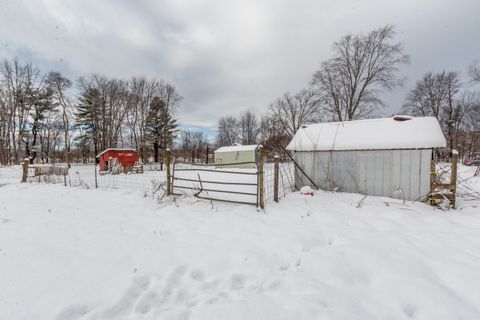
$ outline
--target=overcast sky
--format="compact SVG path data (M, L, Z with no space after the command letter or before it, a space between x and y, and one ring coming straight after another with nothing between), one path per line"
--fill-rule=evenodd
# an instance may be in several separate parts
M465 72L466 66L475 60L480 60L480 0L402 0L398 1L376 0L297 0L293 1L259 0L226 1L174 0L169 1L69 0L0 0L0 58L18 57L35 63L42 71L57 70L72 78L91 73L100 73L115 77L126 78L135 75L153 76L166 79L176 85L183 97L179 119L184 126L196 126L207 129L215 127L217 119L222 115L237 114L243 109L251 108L259 114L267 109L269 103L286 91L295 92L306 85L322 60L331 58L333 41L347 33L367 32L386 24L396 25L397 40L403 41L412 62L400 71L408 79L404 87L385 94L383 99L389 107L381 112L387 116L396 112L402 104L407 90L427 71L455 70Z

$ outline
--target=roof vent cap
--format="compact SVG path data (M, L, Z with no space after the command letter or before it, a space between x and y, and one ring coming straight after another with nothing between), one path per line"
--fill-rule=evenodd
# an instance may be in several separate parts
M414 118L414 117L406 115L396 115L392 117L393 120L401 122L410 120Z

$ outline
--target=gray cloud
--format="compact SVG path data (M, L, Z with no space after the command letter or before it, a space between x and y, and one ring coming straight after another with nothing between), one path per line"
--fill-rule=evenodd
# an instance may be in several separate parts
M0 0L0 57L18 56L35 62L44 70L57 69L72 77L95 72L123 78L141 74L163 78L175 83L184 97L180 119L183 124L213 128L219 115L235 114L247 107L262 113L271 101L286 91L295 91L305 86L321 61L330 57L333 41L348 32L365 32L385 24L397 25L398 39L405 42L406 51L412 56L412 63L400 70L407 79L405 87L386 94L384 99L388 106L384 114L396 112L403 101L405 93L424 72L445 69L463 71L469 62L480 58L480 43L478 39L480 2L476 0L450 1L446 0L400 1L368 0L328 1L299 0L295 1L193 1L142 1L88 0L80 1Z

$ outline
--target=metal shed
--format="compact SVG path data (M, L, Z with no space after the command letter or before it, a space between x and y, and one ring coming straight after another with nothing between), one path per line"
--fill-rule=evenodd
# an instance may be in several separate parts
M296 186L311 185L299 168L322 189L365 194L365 195L382 196L412 200L425 200L430 192L430 167L434 148L445 147L446 142L438 121L432 117L422 117L396 116L389 118L323 123L304 126L298 131L286 149L294 152L294 158L298 166L295 171Z
M259 145L236 145L232 146L225 146L215 150L214 154L215 160L215 164L233 164L228 166L230 168L256 168L256 164L258 156L258 149Z

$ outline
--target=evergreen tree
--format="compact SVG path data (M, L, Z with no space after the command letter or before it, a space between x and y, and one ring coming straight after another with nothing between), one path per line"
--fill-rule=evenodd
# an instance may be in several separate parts
M57 105L53 103L53 93L51 89L47 87L46 89L40 90L30 94L29 96L32 107L31 111L32 123L32 127L31 131L32 137L31 150L31 154L29 148L29 144L27 141L26 146L27 155L32 165L37 155L37 138L40 132L43 128L45 124L45 120L46 116L49 112L57 112Z
M78 99L79 101L76 107L76 111L74 115L77 127L81 128L83 133L83 134L76 139L82 141L82 144L93 143L95 157L98 153L99 147L99 116L101 109L101 101L100 92L94 88L87 88Z
M165 151L173 142L178 125L173 113L169 111L168 107L162 99L156 96L152 99L146 121L146 129L149 139L153 145L154 153L154 161L158 163L159 159L158 153L159 149Z

